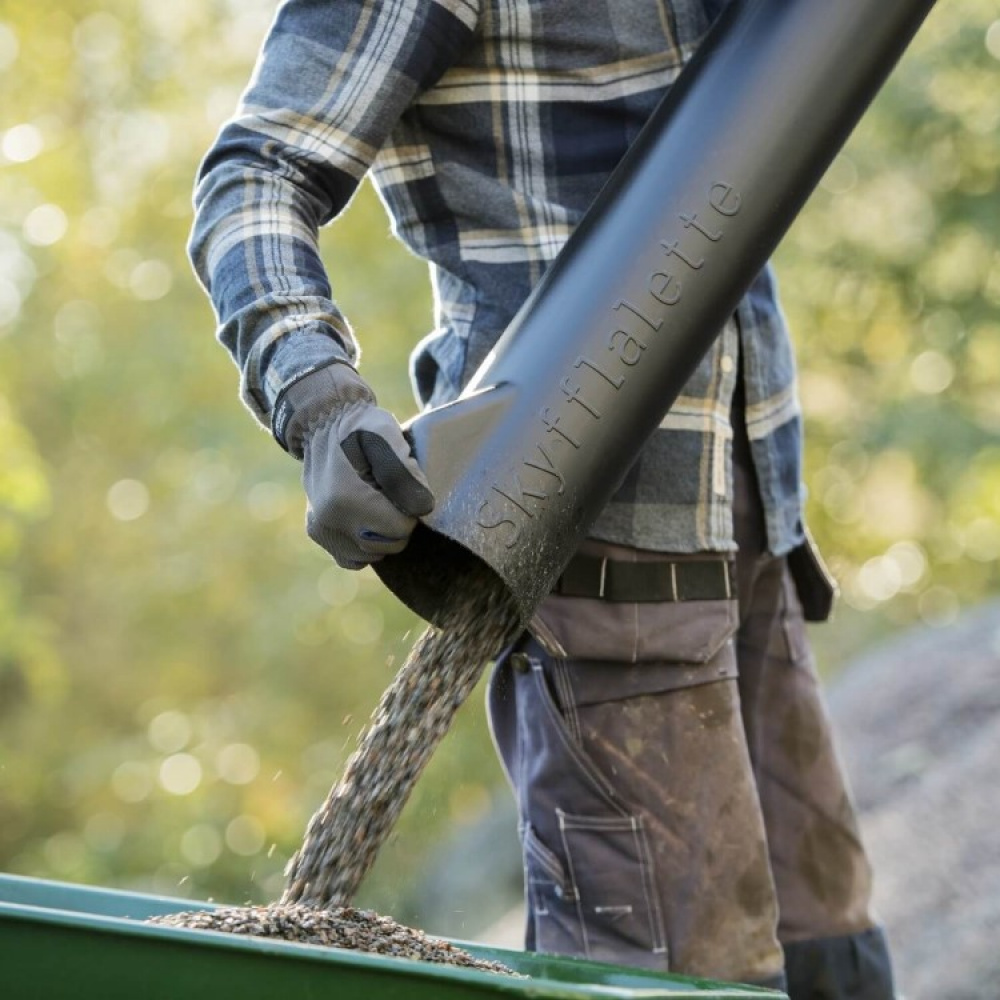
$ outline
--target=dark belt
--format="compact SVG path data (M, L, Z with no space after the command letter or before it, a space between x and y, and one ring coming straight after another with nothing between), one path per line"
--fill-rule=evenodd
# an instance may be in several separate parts
M735 594L735 564L722 558L698 560L630 562L613 560L589 555L579 554L573 557L553 589L555 595L599 599L615 602L668 602L730 599Z

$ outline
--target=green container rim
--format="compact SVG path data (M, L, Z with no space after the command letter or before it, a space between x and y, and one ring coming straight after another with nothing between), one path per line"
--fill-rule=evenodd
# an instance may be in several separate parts
M348 973L395 977L430 987L435 983L468 986L471 995L497 995L570 1000L655 998L713 1000L780 1000L783 994L748 986L697 979L574 958L509 950L445 938L479 958L500 962L526 978L404 958L308 944L144 923L148 917L189 910L218 908L221 904L10 875L0 875L0 944L11 927L30 927L41 937L48 930L50 936L66 933L96 935L110 950L130 940L173 946L204 955L206 951L224 952L226 956L251 955L294 964L326 963Z

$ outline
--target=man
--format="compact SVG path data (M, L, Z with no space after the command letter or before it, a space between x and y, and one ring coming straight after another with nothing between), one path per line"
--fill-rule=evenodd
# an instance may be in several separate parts
M792 350L769 271L760 275L524 635L497 663L489 693L492 731L519 804L528 894L528 948L787 988L792 998L892 998L890 958L870 910L870 872L835 753L804 631L803 617L825 618L833 593L804 535L800 502L800 428ZM356 371L357 345L336 306L317 250L317 228L340 214L369 168L403 241L432 264L437 328L416 348L411 375L421 404L437 405L456 397L547 267L717 15L718 0L290 0L278 11L240 114L225 127L202 167L191 255L220 315L220 337L241 366L243 400L286 450L302 460L310 535L343 566L356 569L404 547L416 520L435 500L398 427Z

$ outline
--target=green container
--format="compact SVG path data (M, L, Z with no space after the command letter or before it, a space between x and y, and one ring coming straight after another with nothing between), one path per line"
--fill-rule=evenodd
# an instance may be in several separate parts
M529 979L332 948L145 924L146 917L185 910L212 908L212 904L12 876L0 876L0 995L11 1000L60 1000L64 998L104 1000L288 1000L486 1000L493 997L571 1000L595 998L698 998L702 1000L782 1000L784 994L748 987L686 978L587 961L491 948L463 942L456 942L478 957L499 961Z

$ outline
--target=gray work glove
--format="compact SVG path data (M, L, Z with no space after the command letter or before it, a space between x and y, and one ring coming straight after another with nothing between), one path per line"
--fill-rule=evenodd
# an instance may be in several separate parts
M435 503L425 476L413 456L399 424L389 412L378 407L372 390L350 364L337 362L307 374L285 389L276 404L273 419L275 437L290 453L303 460L303 483L308 500L307 534L344 568L358 569L404 549L419 517L430 513Z

